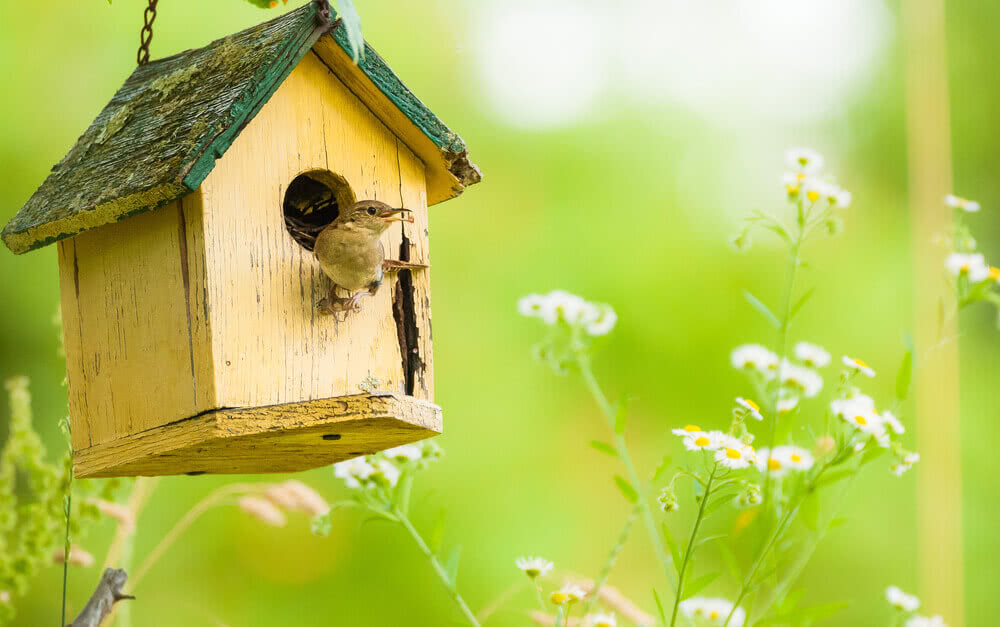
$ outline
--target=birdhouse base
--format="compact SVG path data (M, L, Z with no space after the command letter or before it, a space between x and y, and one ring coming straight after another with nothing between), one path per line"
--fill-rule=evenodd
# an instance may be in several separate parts
M79 477L152 476L188 474L246 474L302 471L421 440L442 433L442 409L430 402L392 393L376 393L346 396L264 407L236 409L218 409L113 441L74 451L74 473Z

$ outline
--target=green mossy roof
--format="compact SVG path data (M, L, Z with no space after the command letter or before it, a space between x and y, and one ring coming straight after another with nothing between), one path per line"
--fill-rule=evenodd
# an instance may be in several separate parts
M154 209L197 189L238 135L325 31L319 27L315 2L275 19L193 50L137 67L107 106L2 232L3 241L14 253L22 253L96 227ZM464 186L479 182L478 170L467 160L465 144L405 87L376 52L366 45L366 55L358 67L455 165L454 172ZM344 29L335 29L333 38L343 50L349 50Z

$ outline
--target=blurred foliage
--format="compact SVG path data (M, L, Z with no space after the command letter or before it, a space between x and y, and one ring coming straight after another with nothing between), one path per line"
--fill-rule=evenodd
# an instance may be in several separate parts
M511 563L518 554L537 553L589 573L597 572L631 507L607 480L616 462L586 444L607 434L576 379L549 377L548 368L529 359L538 328L515 314L517 297L560 287L612 304L620 316L614 334L599 346L594 365L613 397L626 390L633 396L627 430L643 474L660 463L654 452L676 446L667 428L692 416L710 428L726 425L731 392L750 393L726 362L730 348L774 332L743 299L744 287L765 302L778 302L783 253L763 236L753 257L734 255L725 244L741 215L783 202L775 178L785 146L807 144L823 152L855 197L843 237L811 246L805 280L820 287L797 321L793 340L811 338L837 353L860 353L881 372L890 373L903 354L912 290L907 209L902 59L893 21L886 29L887 45L857 93L837 104L834 115L808 120L714 119L673 102L640 102L626 89L607 90L590 115L566 127L528 130L507 125L494 113L477 64L483 23L501 3L442 0L418 3L365 0L365 36L414 92L465 139L486 180L459 198L432 209L436 399L445 409L447 460L428 469L411 502L414 525L429 530L447 505L449 537L463 544L462 592L474 609L486 606L524 576ZM334 518L328 538L315 537L304 520L292 519L286 529L268 527L234 509L212 511L150 574L133 609L135 624L181 625L409 624L417 617L453 617L449 594L426 573L424 558L397 530L348 512ZM110 7L98 2L64 3L57 19L43 19L33 3L11 3L0 26L0 70L8 95L0 105L0 221L11 218L133 70L143 1L120 0ZM830 532L806 573L807 604L840 598L852 602L835 624L854 625L884 614L883 588L891 582L918 594L915 577L914 483L885 472L854 484L844 525ZM1000 608L993 586L1000 558L994 503L1000 488L994 443L1000 440L995 381L1000 362L993 312L984 306L962 313L963 459L968 625L991 625ZM956 192L979 200L985 209L968 219L982 249L1000 256L1000 181L993 171L1000 158L997 67L990 62L1000 5L984 0L947 3ZM49 321L59 302L55 246L18 258L0 249L5 305L0 310L0 378L25 373L34 383L36 428L51 451L63 446L56 418L65 414L64 374ZM244 2L161 2L152 49L153 59L195 47L273 16ZM135 554L145 556L183 512L228 477L165 478L139 524ZM644 591L659 574L644 538L638 537L622 551L610 582L624 590ZM51 624L61 572L42 569L19 609L19 625ZM94 567L70 572L71 610L87 599L99 574ZM85 545L97 556L111 539L113 522L100 520ZM340 491L328 469L304 474L333 502ZM526 622L520 611L502 610L487 624L519 626ZM894 391L893 376L878 377L871 393L887 399ZM648 612L655 608L651 594L634 599ZM731 595L734 591L713 583L711 594ZM0 441L6 440L10 423L0 422ZM887 7L895 21L897 1Z

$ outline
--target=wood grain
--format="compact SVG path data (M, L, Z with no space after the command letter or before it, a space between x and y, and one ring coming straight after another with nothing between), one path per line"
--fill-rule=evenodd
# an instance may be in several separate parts
M75 474L80 477L90 477L166 475L185 473L263 473L300 471L325 465L433 436L441 432L441 409L431 403L400 395L386 394L362 394L276 406L216 411L128 436L119 440L77 450L74 462Z

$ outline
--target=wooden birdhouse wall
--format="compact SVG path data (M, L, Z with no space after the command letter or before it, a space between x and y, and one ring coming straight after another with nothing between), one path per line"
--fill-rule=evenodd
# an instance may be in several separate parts
M414 270L401 285L397 273L388 274L376 297L363 299L364 311L340 321L315 309L330 285L312 254L295 242L284 226L282 204L289 183L301 173L320 169L344 178L357 199L376 199L413 210L414 224L394 225L382 238L387 257L429 265L426 174L423 162L312 52L308 53L219 161L199 190L161 208L85 232L58 243L73 444L79 473L84 476L194 472L261 472L303 469L433 435L440 427L440 414L430 404L398 406L400 395L433 401L429 270ZM327 433L331 417L353 415L377 419L356 427L361 436L353 442ZM360 399L365 380L397 396L384 402ZM395 412L407 414L413 428L382 419ZM321 400L346 397L340 405Z

